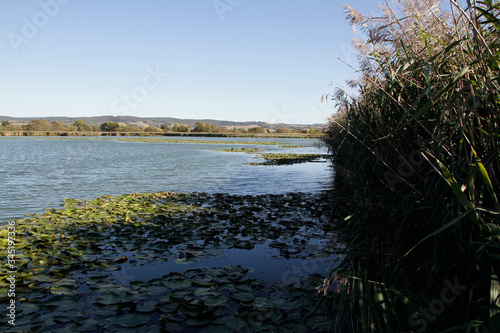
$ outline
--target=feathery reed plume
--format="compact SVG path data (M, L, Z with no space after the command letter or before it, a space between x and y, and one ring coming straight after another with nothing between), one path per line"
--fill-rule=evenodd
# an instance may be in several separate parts
M462 7L454 0L450 0L450 12L444 9L439 0L403 0L381 5L382 16L364 15L344 4L346 19L369 38L353 40L353 47L358 56L360 77L348 82L348 86L358 88L357 96L348 96L338 88L328 99L335 100L338 111L331 119L325 142L334 153L334 163L338 190L350 194L338 223L346 249L335 276L345 276L349 282L349 293L339 293L339 313L349 314L350 328L363 331L433 331L470 329L500 331L500 204L500 3L490 0L468 2L468 7ZM445 294L443 284L458 280L462 281L468 295L456 293L452 305L439 299ZM417 310L430 306L432 299L444 304L438 311L434 307L433 321ZM334 277L318 288L324 292L336 281ZM338 316L340 328L346 317Z

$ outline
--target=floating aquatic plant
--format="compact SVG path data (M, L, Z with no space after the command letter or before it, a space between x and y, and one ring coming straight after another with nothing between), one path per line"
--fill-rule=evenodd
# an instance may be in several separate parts
M250 165L286 165L302 163L309 162L313 162L326 157L325 155L317 154L301 154L279 153L263 153L260 157L266 160L265 162L255 163L247 163Z
M297 331L325 330L331 310L314 292L325 276L319 274L305 275L289 281L270 282L248 277L249 268L234 265L206 268L185 268L148 281L120 277L127 267L141 268L155 263L167 261L187 263L224 256L224 251L231 248L248 251L258 244L268 243L270 248L277 250L276 258L301 258L305 260L331 256L336 246L330 242L312 246L308 240L315 238L329 239L330 226L322 222L323 202L318 195L299 193L280 195L242 196L196 193L190 194L162 192L143 194L136 193L118 196L103 196L90 200L65 199L60 209L52 208L16 221L16 245L17 257L16 298L19 302L16 329L23 331L90 331L129 330L145 332L182 331L188 327L216 331L260 330L284 327ZM5 305L8 286L4 273L0 285L0 301ZM5 256L6 228L0 230L1 256ZM2 324L8 318L2 311Z

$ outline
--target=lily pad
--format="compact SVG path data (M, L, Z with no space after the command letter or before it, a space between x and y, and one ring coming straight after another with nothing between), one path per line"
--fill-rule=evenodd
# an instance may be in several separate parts
M214 319L213 322L215 324L219 324L223 325L232 331L240 331L240 330L249 325L243 320L235 316L227 315L229 316L225 316Z
M230 295L231 299L233 299L240 302L251 302L253 299L253 294L249 292L238 292L234 293L231 293Z
M180 332L184 330L184 327L178 323L170 321L164 321L163 327L166 332Z
M136 310L137 312L148 313L154 312L156 309L157 303L153 301L147 301L143 304L138 304L136 308Z
M43 304L48 307L55 307L63 309L66 311L71 310L77 308L80 304L80 302L77 297L68 295L55 295Z
M194 290L194 295L203 297L206 296L211 296L216 295L219 293L212 287L201 287Z
M123 327L129 328L141 326L145 324L150 320L150 316L147 314L135 314L127 313L127 314L117 317L113 318L112 322L116 325Z
M102 323L94 319L86 319L82 320L79 320L78 322L79 326L75 327L76 331L81 332L88 332L96 330L100 328Z
M191 281L190 281L187 279L174 279L176 280L171 280L165 281L162 283L166 286L165 287L172 289L185 289L191 286Z
M210 307L220 307L225 305L229 302L229 298L225 296L219 295L221 296L211 296L203 297L202 299L205 305L209 306Z
M191 282L195 285L205 287L211 286L215 285L213 278L209 277L207 278L195 279Z
M193 295L191 291L187 290L174 290L169 293L169 294L172 299L189 301L190 300L193 298Z
M96 303L101 303L99 304L107 305L116 304L124 301L125 300L124 297L114 293L106 293L108 294L101 295L101 296L97 298Z
M207 325L210 321L208 318L189 318L184 322L189 326L199 327Z
M77 291L75 287L73 286L62 285L57 287L54 287L50 288L50 290L51 294L56 295L71 295L76 294Z

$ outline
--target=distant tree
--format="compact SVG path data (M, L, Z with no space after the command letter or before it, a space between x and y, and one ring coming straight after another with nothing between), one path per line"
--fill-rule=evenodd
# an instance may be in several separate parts
M112 132L117 131L118 127L119 129L119 124L115 122L108 121L103 123L100 126L100 130L104 132Z
M82 120L76 120L73 124L73 126L76 126L78 131L91 131L94 129L89 124Z
M276 131L276 133L281 133L285 134L287 133L291 133L292 131L291 129L287 127L282 127L284 128L278 128Z
M28 123L27 127L26 125L26 130L31 131L48 131L52 130L52 125L47 120L41 119L36 119Z
M161 132L163 131L159 128L152 126L148 126L143 129L145 133L146 132Z
M1 130L4 131L21 131L24 129L23 126L13 124L8 121L3 121Z
M165 132L172 132L173 130L174 129L170 126L166 125L161 125L160 129L161 127L161 131L162 130Z
M207 132L214 133L219 133L220 131L220 127L218 125L212 124L208 124L206 130Z
M173 126L173 132L178 132L182 131L180 129L180 125L177 123L176 122Z
M191 131L196 132L207 132L207 126L204 122L198 121L197 121L193 130Z
M181 125L180 128L180 132L190 132L191 130L191 128L189 126L185 125Z
M257 127L253 127L249 129L248 130L249 133L268 133L268 130L266 128L259 126Z
M64 131L65 129L65 127L63 123L59 121L54 121L51 123L51 127L52 131Z
M316 133L316 129L312 126L310 126L309 131L310 134L315 134Z
M143 132L144 130L145 129L132 125L128 125L128 126L123 123L121 123L122 125L121 127L119 122L118 124L119 125L118 128L115 130L118 132Z

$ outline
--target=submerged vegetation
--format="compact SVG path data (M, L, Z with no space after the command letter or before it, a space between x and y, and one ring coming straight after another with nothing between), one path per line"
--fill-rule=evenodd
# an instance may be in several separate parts
M47 208L43 214L28 215L23 219L15 220L17 261L16 290L19 308L16 321L16 331L93 331L97 332L130 329L143 332L176 331L191 328L219 331L263 330L286 329L293 332L326 331L331 323L333 301L324 301L330 295L318 294L316 288L326 276L327 271L319 269L318 260L334 260L337 249L332 240L332 228L324 214L327 203L320 195L297 193L283 195L237 196L218 194L155 193L100 197L88 201L65 199L62 208ZM277 282L248 276L253 271L244 264L202 268L190 267L190 263L225 257L227 250L247 251L260 244L268 246L274 258L268 260L301 259L302 265L285 272ZM1 303L6 302L10 283L3 273L0 284ZM1 256L6 257L7 228L0 230ZM170 261L170 270L166 275L156 266ZM141 272L147 272L147 279L135 277ZM3 307L0 322L8 320Z
M245 163L248 165L287 165L303 163L310 162L316 162L322 158L326 158L326 155L318 154L304 154L282 153L261 153L261 149L255 148L230 148L228 149L208 149L213 151L234 152L239 152L258 155L259 158L265 159L265 162L255 162ZM303 147L299 146L280 145L280 147L284 147L288 148L293 147Z
M255 163L247 163L250 165L288 165L293 164L310 162L314 162L325 156L320 154L302 154L280 153L264 153L259 156L267 161L263 162Z
M258 148L230 148L228 149L207 149L210 150L214 151L233 152L242 152L250 154L254 154L259 152L262 150Z
M461 7L454 1L450 1L450 11L443 10L439 1L404 0L396 7L382 5L383 14L376 17L363 15L349 6L345 6L348 19L369 37L367 41L355 40L361 66L359 79L348 83L360 93L353 97L339 89L326 97L336 102L339 112L331 118L326 142L333 153L337 179L337 190L344 195L343 213L338 216L338 224L343 233L345 259L330 281L342 282L343 287L338 292L338 304L349 321L338 320L337 329L350 327L354 330L366 332L434 332L443 331L496 332L500 330L500 209L499 205L500 171L500 3L491 0L468 2L469 7Z

